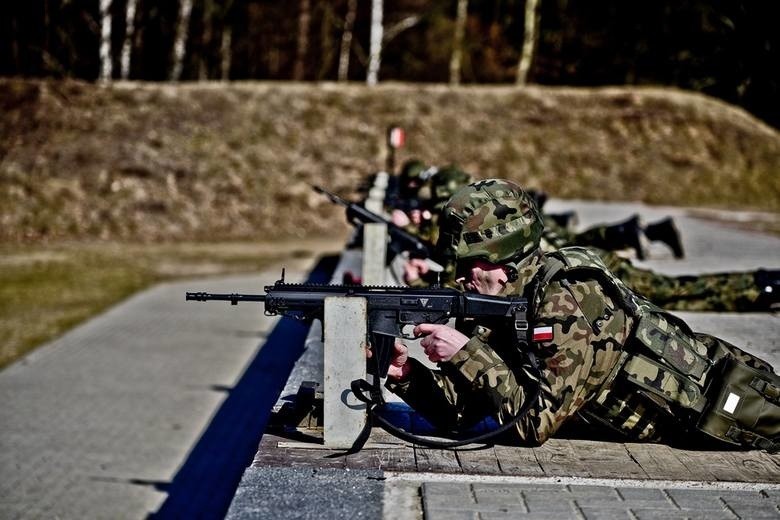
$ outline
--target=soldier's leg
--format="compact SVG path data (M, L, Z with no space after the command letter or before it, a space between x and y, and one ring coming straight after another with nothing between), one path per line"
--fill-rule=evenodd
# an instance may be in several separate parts
M645 258L647 250L639 216L635 215L622 223L606 226L594 226L574 236L572 245L587 247L594 247L609 251L614 251L634 248L637 258L641 260Z
M669 276L636 267L631 262L612 253L604 252L602 258L610 269L629 287L661 307L672 310L717 311L738 312L769 310L773 304L769 301L773 293L775 306L779 290L766 290L772 283L777 284L778 276L776 271L737 272L709 274L694 276ZM759 279L766 278L765 282Z

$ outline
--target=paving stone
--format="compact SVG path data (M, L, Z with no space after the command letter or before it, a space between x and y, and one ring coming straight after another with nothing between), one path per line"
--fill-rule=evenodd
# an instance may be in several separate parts
M37 518L141 518L157 510L167 497L161 486L171 482L215 414L234 387L276 319L265 317L256 306L185 303L185 290L260 292L264 284L278 278L278 268L264 275L234 276L200 282L180 282L159 285L132 297L0 372L0 472L3 482L0 497L4 505L0 517ZM224 438L225 451L218 456L230 458L230 436Z

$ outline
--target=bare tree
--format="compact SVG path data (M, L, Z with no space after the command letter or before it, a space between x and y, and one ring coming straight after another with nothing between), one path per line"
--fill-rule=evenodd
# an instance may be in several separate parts
M412 15L404 18L384 30L382 45L385 46L394 38L404 31L413 27L419 23L422 18L418 15Z
M367 85L372 86L378 82L378 77L381 61L381 53L383 37L383 0L372 0L371 26L370 37L369 58L367 78Z
M121 59L121 75L122 79L128 79L130 68L130 57L133 45L133 41L135 37L135 27L134 23L136 10L137 0L128 0L126 11L126 30L125 39L122 50Z
M461 75L462 50L465 31L465 25L467 17L468 7L468 0L458 0L455 24L452 53L450 63L450 77L449 82L453 85L460 85Z
M111 8L112 0L100 0L100 21L101 35L99 55L100 57L100 69L99 78L103 81L109 81L112 77L111 39L111 29L112 25L111 16Z
M339 81L347 81L349 66L354 24L357 10L357 0L348 0L347 12L345 16L341 42L337 77Z
M300 0L300 8L298 22L298 33L296 53L293 74L293 79L297 81L303 81L305 74L305 61L309 43L309 30L311 18L311 4L310 0Z
M516 80L516 85L523 85L527 84L528 75L539 36L539 9L541 0L526 0L525 5L525 22L523 44L518 65Z
M192 0L182 0L181 2L174 44L174 62L170 78L173 81L181 80L186 44L189 28L190 18L192 10Z
M231 26L226 24L223 29L222 33L220 53L221 64L220 79L225 80L229 80L232 58L232 30Z

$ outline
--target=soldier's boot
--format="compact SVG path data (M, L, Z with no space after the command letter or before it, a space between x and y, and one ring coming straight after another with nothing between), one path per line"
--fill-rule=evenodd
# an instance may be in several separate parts
M648 240L653 241L659 241L667 245L672 251L675 258L680 259L684 257L684 253L679 232L672 218L669 217L654 223L648 224L644 229L644 233Z
M578 222L578 217L575 211L561 212L563 213L547 214L546 216L552 219L556 224L565 229L569 231L573 231L577 226Z
M624 222L606 227L604 235L604 245L592 244L607 250L616 250L629 248L634 249L637 259L644 260L647 254L647 248L645 235L643 233L641 223L638 215L635 215Z
M760 293L755 303L756 310L765 311L780 311L780 270L770 270L760 269L755 272L754 278L756 285L759 289Z
M533 199L536 204L537 208L541 212L548 198L547 193L541 190L533 189L529 189L527 192L529 196Z

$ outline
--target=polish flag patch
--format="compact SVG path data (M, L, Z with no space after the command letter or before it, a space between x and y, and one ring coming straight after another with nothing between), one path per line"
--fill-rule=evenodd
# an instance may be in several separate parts
M553 338L553 326L548 326L546 327L535 327L533 330L532 340L536 342L540 342L551 341Z

